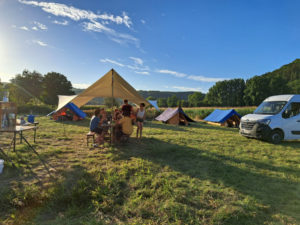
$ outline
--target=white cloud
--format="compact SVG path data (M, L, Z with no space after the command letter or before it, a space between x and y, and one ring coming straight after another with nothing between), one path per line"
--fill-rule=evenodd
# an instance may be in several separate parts
M47 44L46 43L39 40L33 40L33 43L37 44L43 47L45 47L49 45Z
M33 29L31 30L33 30L37 31L39 29L35 26L31 28Z
M229 78L214 78L202 76L200 76L190 75L192 76L188 76L187 78L192 80L204 82L216 82L224 80L226 80Z
M134 71L135 73L145 75L149 75L149 72L145 71Z
M60 21L54 20L53 23L56 24L66 26L70 23L66 20Z
M109 63L114 64L121 67L124 67L125 65L116 61L106 58L107 59L100 59L100 62L105 63Z
M183 86L174 86L171 88L177 89L181 91L193 91L198 92L202 92L204 91L200 88L185 87Z
M109 28L102 23L95 21L91 21L93 22L84 22L83 24L85 32L86 31L101 32L107 35L108 38L113 41L120 44L124 44L129 43L133 44L137 47L139 48L139 39L136 38L131 35L117 32L113 29Z
M120 44L125 44L129 43L133 44L140 49L139 40L131 35L117 32L117 31L113 29L106 26L110 23L121 24L131 29L132 22L130 17L124 11L121 16L116 16L111 14L103 13L104 14L95 13L91 11L80 9L74 7L59 3L49 2L27 1L23 0L19 0L20 3L33 6L40 7L44 11L53 15L57 16L66 17L72 20L77 21L84 21L83 23L84 31L102 32L102 33L106 34L109 39ZM67 25L66 22L61 23L57 21L53 23L55 23L63 25Z
M168 70L162 69L164 70L157 70L156 72L164 74L168 74L172 75L176 77L186 77L187 75L186 74L174 71Z
M143 65L143 60L141 58L133 57L128 57L133 60L135 64L142 65Z
M195 80L193 81L208 82L216 82L224 80L226 80L229 78L216 78L201 76L190 75L183 73L178 72L164 69L165 70L157 70L156 72L164 74L168 74L172 75L176 77L186 77L188 79Z
M144 66L132 65L126 65L129 69L134 70L139 70L146 71L144 70L149 71L150 70L148 66Z
M34 24L41 30L47 30L48 29L46 25L43 24L36 21L34 21Z
M142 19L140 20L143 25L144 23L145 25L146 21Z
M27 31L29 31L29 29L25 26L21 26L23 27L19 27L19 29Z
M114 60L106 58L104 59L100 59L99 61L103 63L108 63L116 65L122 67L126 67L135 72L136 73L145 75L149 75L149 72L147 72L151 69L148 66L140 65L140 63L144 64L143 63L142 59L137 58L133 57L128 57L130 58L134 58L135 60L134 59L135 64L133 65L128 64L124 64ZM136 59L140 59L136 61L140 62L138 66L136 62L135 63Z
M97 19L110 21L115 23L118 24L123 24L127 27L130 28L132 24L132 22L130 18L126 13L127 12L123 12L121 16L113 16L115 15L105 13L101 14L97 14L91 11L79 9L71 6L68 6L64 4L51 2L45 2L31 1L19 0L20 3L34 6L41 7L42 10L46 12L54 15L57 16L67 17L73 20L77 21L87 19L92 21L93 20L97 20Z
M75 83L71 85L75 88L84 89L88 88L91 84L79 84Z

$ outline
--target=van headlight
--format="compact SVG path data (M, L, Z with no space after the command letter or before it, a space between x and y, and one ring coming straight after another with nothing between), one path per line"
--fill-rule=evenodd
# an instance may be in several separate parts
M257 121L258 122L262 124L269 125L271 121L270 119L265 119Z

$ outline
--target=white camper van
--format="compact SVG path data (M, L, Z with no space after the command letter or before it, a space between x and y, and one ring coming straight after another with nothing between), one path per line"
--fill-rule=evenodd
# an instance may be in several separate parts
M255 113L246 115L241 118L240 128L240 132L243 136L261 139L270 141L274 143L278 143L284 140L300 139L300 95L278 95L269 97L262 102L254 112Z

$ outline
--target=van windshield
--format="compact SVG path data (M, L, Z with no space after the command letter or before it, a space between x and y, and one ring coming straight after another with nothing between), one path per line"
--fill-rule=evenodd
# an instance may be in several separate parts
M269 114L274 115L280 112L286 104L288 102L284 101L273 101L269 102L262 102L254 112L254 114Z

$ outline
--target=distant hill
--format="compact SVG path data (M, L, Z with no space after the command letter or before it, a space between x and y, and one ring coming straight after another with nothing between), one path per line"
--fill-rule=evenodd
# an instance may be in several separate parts
M262 75L263 77L268 78L269 78L271 82L276 78L278 81L282 82L281 85L286 85L285 89L285 93L287 92L296 94L296 93L300 94L300 59L296 59L291 63L285 65L276 70L273 71Z
M176 92L158 91L147 91L139 90L141 91L137 91L141 94L142 97L147 98L151 96L152 97L156 99L161 98L166 98L170 97L174 95L176 95L177 98L183 100L188 100L188 96L194 93L195 92Z
M271 72L266 73L259 76L254 76L246 81L246 87L244 91L244 100L246 105L258 105L266 98L273 95L288 94L300 94L300 59L297 59L292 62L281 67Z

